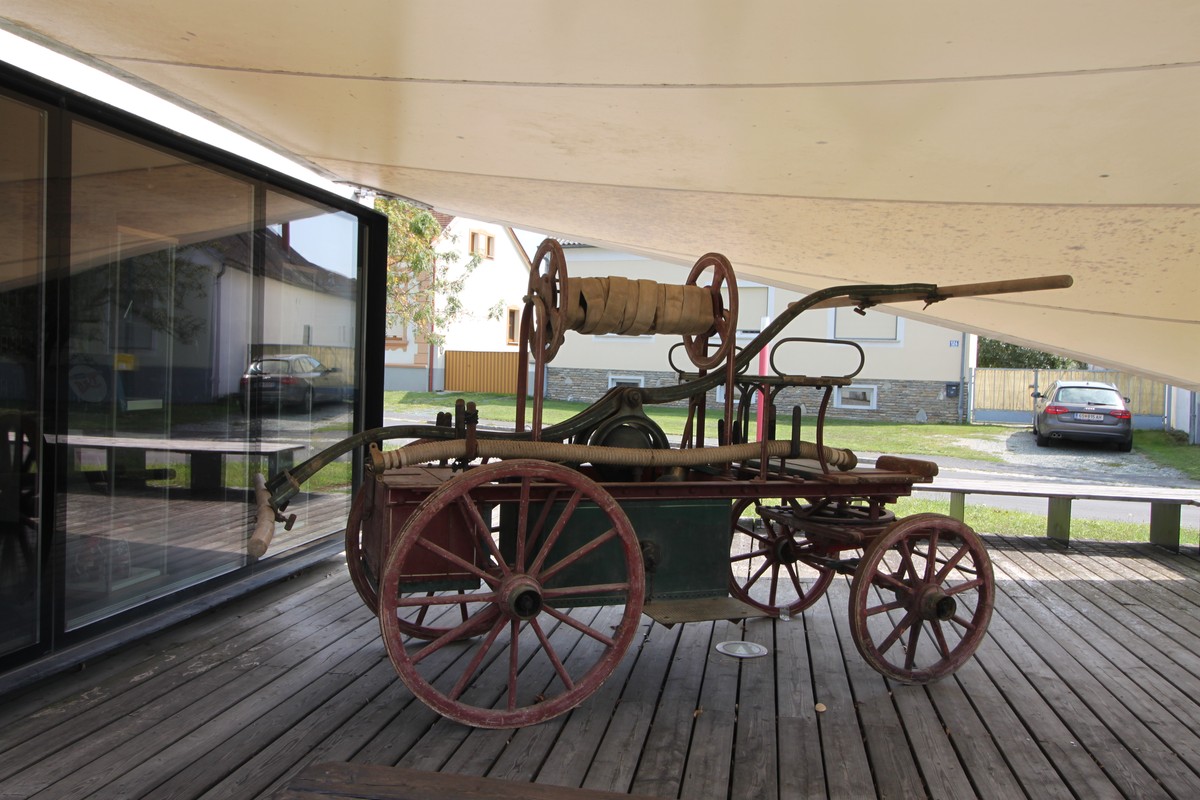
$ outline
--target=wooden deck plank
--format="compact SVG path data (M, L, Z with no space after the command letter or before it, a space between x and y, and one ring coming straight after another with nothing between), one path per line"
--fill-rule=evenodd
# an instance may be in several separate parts
M863 798L876 796L876 790L843 654L837 634L834 615L846 616L848 591L844 580L835 580L828 593L805 614L814 683L814 698L819 705L817 720L823 757L824 774L830 797Z
M582 787L659 797L967 797L1167 797L1189 800L1200 792L1200 564L1194 556L1169 554L1146 546L1079 542L1067 549L1036 539L985 537L997 566L997 611L984 646L954 677L923 687L894 687L864 664L847 635L846 578L796 619L686 624L667 629L644 618L636 642L608 682L574 711L548 723L516 731L478 731L438 719L399 682L380 642L377 622L361 604L344 573L317 569L149 638L81 673L59 675L21 694L0 699L0 797L266 798L279 791L315 798L297 776L317 762L417 763L429 771L504 779L505 789ZM736 637L765 644L772 654L743 662L714 652L715 642ZM447 648L429 659L445 680L455 680L456 648ZM553 683L553 670L535 660L521 673L536 685ZM482 689L502 693L507 660L503 654ZM568 662L587 662L589 639L571 648ZM605 626L616 609L604 608L595 624Z
M683 775L681 789L683 797L700 797L710 793L722 793L727 791L731 775L731 758L738 719L737 702L738 677L741 665L740 661L717 651L714 646L719 642L741 640L740 624L724 620L713 623L713 636L706 655L707 661L685 769Z
M759 658L747 659L741 662L741 677L737 692L736 721L736 736L733 753L733 771L730 798L752 800L778 796L779 754L777 748L776 728L777 708L775 674L796 669L797 664L779 661L775 645L774 626L767 618L745 620L742 625L742 639L765 647L769 655Z
M678 797L685 763L697 714L702 712L700 698L705 666L712 641L712 623L693 623L684 626L664 684L660 702L642 751L630 792L658 797Z

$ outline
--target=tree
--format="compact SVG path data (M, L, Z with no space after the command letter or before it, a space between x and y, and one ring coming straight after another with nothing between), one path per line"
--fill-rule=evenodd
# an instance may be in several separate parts
M377 198L375 208L388 216L389 224L387 291L387 322L389 326L415 326L421 338L438 347L444 343L444 332L449 324L462 315L464 310L459 297L467 278L480 262L480 256L473 253L465 263L460 264L460 254L451 249L438 250L438 246L453 245L458 238L444 231L434 215L428 210L396 198Z
M1065 369L1076 369L1086 366L1077 360L992 339L980 337L978 341L977 366L983 368Z

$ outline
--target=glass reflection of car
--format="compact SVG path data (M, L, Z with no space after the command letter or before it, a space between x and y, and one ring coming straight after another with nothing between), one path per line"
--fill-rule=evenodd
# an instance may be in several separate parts
M319 403L350 399L352 390L342 372L337 367L327 367L315 358L304 354L289 354L268 356L252 362L240 382L239 403L242 409L274 405L294 407L307 412Z
M1113 385L1089 381L1056 381L1045 394L1034 391L1035 401L1034 432L1038 446L1047 446L1051 439L1065 439L1081 441L1112 442L1119 451L1129 452L1132 448L1132 417L1127 401Z

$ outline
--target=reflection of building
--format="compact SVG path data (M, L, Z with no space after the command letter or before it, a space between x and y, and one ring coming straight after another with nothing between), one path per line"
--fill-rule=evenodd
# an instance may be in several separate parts
M168 388L173 402L207 402L236 393L252 351L251 331L237 322L248 318L254 282L261 281L263 297L275 299L264 306L264 328L277 331L279 346L332 348L352 352L353 309L357 299L357 280L312 263L287 243L288 222L255 232L230 235L213 240L143 252L115 263L99 265L74 277L92 311L76 317L72 337L79 345L67 380L72 401L94 402L112 400L125 409L140 402L160 402ZM292 307L312 310L302 314L286 313ZM253 269L256 254L262 264L257 276ZM166 271L173 275L167 284L158 277Z
M38 660L133 623L143 633L159 612L203 590L261 579L321 556L341 540L353 473L348 462L328 488L307 494L289 509L301 516L292 532L280 532L268 557L253 565L246 554L252 475L290 464L380 418L381 331L367 338L364 320L382 318L386 221L371 210L186 141L5 68L0 68L0 208L0 365L0 607L0 691L38 669ZM280 351L317 353L356 389L353 400L312 409L237 403L240 378L254 354Z

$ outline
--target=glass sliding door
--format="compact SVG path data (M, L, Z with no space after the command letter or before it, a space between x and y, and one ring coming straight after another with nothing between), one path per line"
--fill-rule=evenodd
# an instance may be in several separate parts
M156 147L78 121L71 128L72 173L66 400L66 434L60 437L66 493L61 523L65 554L65 619L68 631L245 564L246 502L250 483L236 465L246 463L249 438L232 388L241 372L241 360L225 352L229 341L246 341L252 326L247 280L253 266L254 184Z
M250 362L241 385L250 433L262 447L299 446L293 458L303 460L352 434L358 389L359 221L352 215L303 198L268 190L266 194L264 227L259 231L261 258L257 278L261 312L250 346ZM322 470L289 505L288 513L298 515L292 531L277 529L272 547L276 553L344 528L350 500L351 460L349 455Z
M35 644L40 640L41 567L43 547L40 515L42 440L40 413L42 384L45 253L45 213L47 116L44 111L0 95L0 204L0 276L0 610L0 656Z

